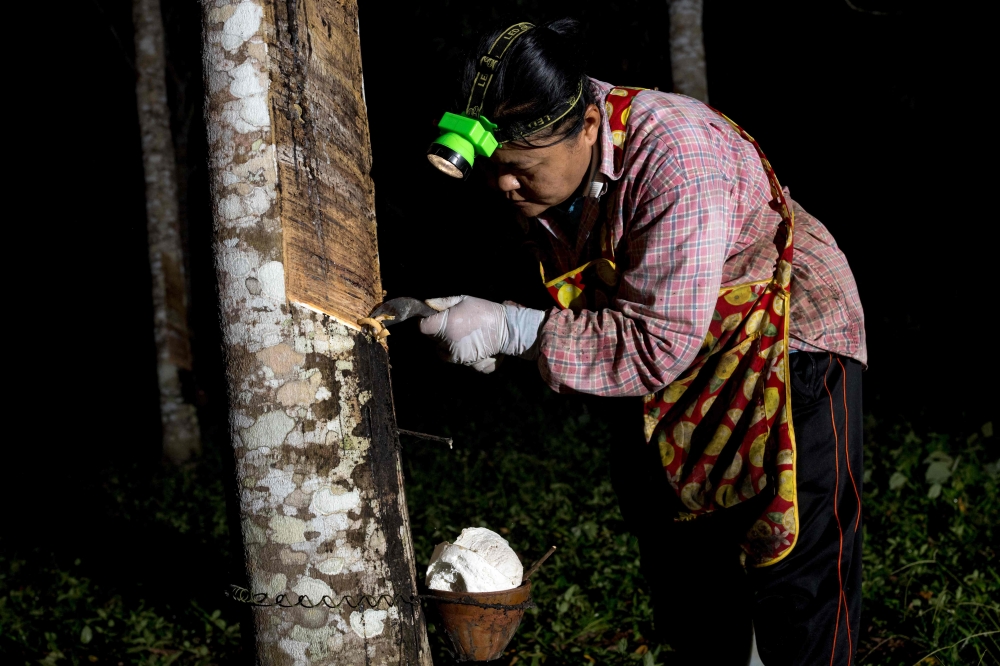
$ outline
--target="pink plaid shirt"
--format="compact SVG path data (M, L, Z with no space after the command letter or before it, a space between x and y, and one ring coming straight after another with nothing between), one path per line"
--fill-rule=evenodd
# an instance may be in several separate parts
M667 386L693 362L708 329L720 287L771 278L777 255L772 239L781 217L768 206L772 194L756 151L710 108L692 98L655 91L639 92L632 104L621 171L614 168L611 136L603 107L598 174L583 207L576 238L569 239L554 219L544 215L529 221L529 229L550 278L565 273L596 257L594 245L601 208L607 208L621 283L609 309L576 312L554 308L541 331L539 364L543 378L556 392L574 391L609 396L646 395ZM867 362L862 306L848 262L827 229L795 202L794 264L791 291L790 347L795 350L828 351ZM596 99L603 101L612 86L592 79Z

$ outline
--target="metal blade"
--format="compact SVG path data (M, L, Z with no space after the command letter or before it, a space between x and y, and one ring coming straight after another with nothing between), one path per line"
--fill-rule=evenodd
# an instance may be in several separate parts
M381 320L384 326L390 326L413 317L428 317L438 312L427 305L423 301L409 297L400 297L388 300L377 306L369 316L374 318L380 315L387 315L394 318Z

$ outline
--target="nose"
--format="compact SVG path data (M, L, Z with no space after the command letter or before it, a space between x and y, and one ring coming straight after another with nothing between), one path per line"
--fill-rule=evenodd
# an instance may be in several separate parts
M520 183L514 175L508 174L504 174L499 177L497 183L498 186L501 191L506 193L520 188Z

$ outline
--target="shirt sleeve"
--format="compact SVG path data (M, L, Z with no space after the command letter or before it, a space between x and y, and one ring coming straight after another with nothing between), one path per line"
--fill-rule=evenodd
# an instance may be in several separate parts
M717 300L727 248L728 187L719 171L700 159L688 167L662 139L649 139L641 152L645 157L641 165L629 170L623 192L616 193L615 205L621 204L624 234L615 252L621 281L612 308L596 311L552 310L540 333L539 366L543 379L556 392L580 392L608 396L646 395L665 387L690 365L699 351Z

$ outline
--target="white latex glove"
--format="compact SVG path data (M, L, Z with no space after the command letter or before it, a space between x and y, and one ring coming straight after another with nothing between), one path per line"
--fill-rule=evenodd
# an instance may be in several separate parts
M522 356L531 351L546 313L542 311L525 308L516 305L498 304L482 299L463 295L443 298L429 299L425 302L440 313L423 319L419 324L421 332L439 340L445 360L470 366L483 373L490 373L496 368L496 355L503 354Z

